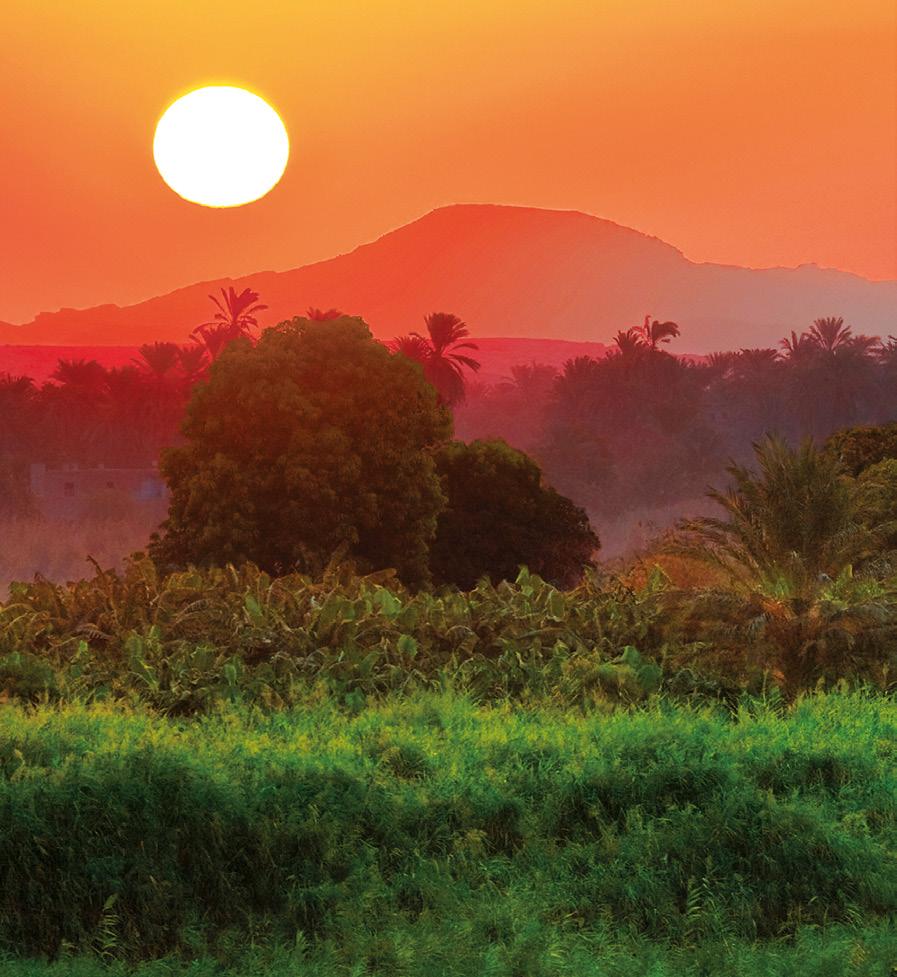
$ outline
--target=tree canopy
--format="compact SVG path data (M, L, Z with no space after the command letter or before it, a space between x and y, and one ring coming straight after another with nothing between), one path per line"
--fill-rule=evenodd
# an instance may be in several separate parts
M207 382L195 388L181 431L187 443L166 451L161 466L172 493L169 518L150 550L164 566L251 561L275 573L293 568L316 573L339 551L355 561L360 571L392 567L407 584L418 585L428 580L428 551L444 501L430 448L451 436L451 419L417 365L377 344L363 320L346 317L321 322L298 317L265 331L255 346L239 338L225 347L211 368Z
M540 469L532 459L499 440L450 443L443 445L437 455L437 465L449 503L439 517L437 534L432 548L431 565L435 581L470 589L484 575L495 581L514 579L523 564L546 580L563 586L574 585L600 545L583 510L543 483Z

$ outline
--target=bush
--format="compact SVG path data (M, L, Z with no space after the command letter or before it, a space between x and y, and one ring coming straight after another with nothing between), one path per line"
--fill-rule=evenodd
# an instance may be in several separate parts
M897 550L897 458L891 458L865 467L857 478L857 502L862 523L879 536L883 550Z
M514 579L522 564L556 586L574 586L601 544L589 524L586 512L545 484L535 461L501 441L497 441L451 442L441 447L437 455L437 466L449 502L439 517L437 532L431 553L431 566L435 582L454 584L464 589L472 588L482 576L496 582Z

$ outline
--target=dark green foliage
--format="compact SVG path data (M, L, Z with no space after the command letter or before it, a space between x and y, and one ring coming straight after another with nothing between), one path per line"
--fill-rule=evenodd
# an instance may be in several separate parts
M428 449L450 435L450 419L416 365L376 343L362 320L345 317L323 323L297 318L266 331L255 346L239 340L228 345L211 368L208 382L195 388L182 429L188 443L165 453L162 467L172 491L170 516L151 552L162 566L206 565L251 560L269 571L285 572L295 567L317 573L342 549L365 570L393 567L409 585L426 582L428 547L435 532L437 515L444 502Z
M725 518L701 518L684 523L693 540L690 555L710 561L724 570L737 586L804 597L816 592L822 573L834 579L845 567L875 551L879 541L861 526L852 483L844 475L839 462L806 441L795 451L779 438L769 437L754 446L757 472L734 463L728 470L733 484L724 491L713 490L708 495L722 507Z
M861 521L867 528L876 533L884 550L897 550L897 456L865 467L857 478L856 495Z
M584 511L543 483L540 470L533 460L501 441L475 441L470 444L451 442L441 446L435 460L449 502L439 517L436 539L431 550L431 568L435 582L454 584L465 590L474 587L483 576L495 582L515 579L522 564L557 586L574 586L600 545Z
M547 710L476 709L464 699L442 696L388 702L348 720L329 701L267 715L233 709L185 726L151 715L72 706L56 711L0 710L0 948L21 955L78 951L140 960L170 954L231 956L235 947L294 947L336 971L364 957L381 961L374 972L402 972L397 960L430 960L437 973L475 974L474 961L498 952L495 973L554 973L578 952L665 947L667 953L687 953L706 943L801 939L802 927L886 924L897 912L897 785L894 774L897 707L883 699L848 696L817 697L780 716L762 708L742 711L734 722L713 713L660 706L639 712L574 717Z
M726 491L709 494L723 508L725 518L701 518L684 522L677 547L694 559L708 563L726 575L729 589L681 595L700 631L718 641L729 631L743 649L760 639L766 665L776 668L789 695L854 670L858 660L881 662L892 654L897 633L897 594L891 580L854 575L854 566L878 554L882 544L881 527L865 522L855 481L843 473L837 458L817 450L809 440L795 451L774 437L755 445L758 472L734 464L728 468L734 484Z
M843 469L852 475L857 476L866 469L888 459L897 459L897 422L885 425L856 427L838 431L830 436L825 443L826 452L841 463Z

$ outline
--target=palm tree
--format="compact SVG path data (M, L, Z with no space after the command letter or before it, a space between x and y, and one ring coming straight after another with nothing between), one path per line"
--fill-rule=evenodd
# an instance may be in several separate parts
M715 374L721 377L727 375L731 370L737 354L730 351L718 351L708 354L703 364Z
M711 490L709 496L723 509L724 518L702 518L683 521L675 549L722 572L729 584L728 593L706 593L698 600L715 614L744 626L742 637L759 636L775 649L788 692L793 694L813 681L835 651L849 645L860 623L895 621L895 597L880 588L853 585L852 565L877 551L878 536L863 526L855 489L836 459L816 449L809 439L796 451L774 436L754 445L758 473L734 463L727 469L734 483L725 491Z
M733 584L794 593L814 592L820 573L833 578L850 563L867 554L874 539L858 525L851 484L841 470L838 461L806 441L795 451L778 437L769 436L753 446L759 473L734 463L727 468L734 485L724 491L712 489L708 494L724 511L726 519L702 518L684 524L701 539L704 558L724 570Z
M789 338L784 338L780 342L785 358L792 362L806 362L818 347L807 331L799 335L792 330Z
M624 331L620 330L614 337L613 341L616 346L615 354L625 361L631 362L641 356L645 349L645 343L642 335L638 327L632 327Z
M394 339L389 345L390 349L395 353L399 353L425 366L431 351L429 343L417 334L411 334Z
M463 401L465 393L464 368L477 372L480 368L480 362L457 351L464 349L477 350L478 346L471 342L460 342L470 334L467 325L457 316L447 313L433 313L425 317L428 336L413 332L406 336L397 338L391 345L392 350L414 359L422 365L427 378L437 391L441 402L454 407Z
M306 316L309 320L316 321L330 321L340 318L343 314L339 309L333 308L325 310L315 307L309 307L306 312Z
M132 361L140 370L159 382L164 382L179 364L179 346L172 342L153 342L155 343L141 345L138 349L139 356Z
M250 288L245 288L239 295L231 285L228 289L221 288L221 300L210 293L209 297L218 310L211 320L198 326L190 335L199 337L206 346L213 360L218 355L225 345L238 338L251 336L251 331L258 326L256 314L269 307L258 302L259 294Z
M98 399L106 392L107 371L98 361L81 359L75 360L60 359L55 371L51 374L51 378L61 384L64 388L88 399Z
M879 343L878 338L861 335L854 335L851 328L845 324L842 317L826 317L815 320L809 331L805 334L810 342L818 351L831 357L855 354L860 357L867 357Z
M557 375L557 370L552 366L534 361L528 364L516 364L510 367L510 377L505 377L499 387L501 391L518 393L527 399L536 398L542 398L550 392Z
M208 365L206 348L200 344L191 345L178 347L178 358L180 367L189 385L195 383L205 372Z
M642 326L636 328L645 346L653 352L657 352L660 344L668 344L672 339L680 335L679 325L671 321L660 322L656 319L652 321L651 316L647 315Z

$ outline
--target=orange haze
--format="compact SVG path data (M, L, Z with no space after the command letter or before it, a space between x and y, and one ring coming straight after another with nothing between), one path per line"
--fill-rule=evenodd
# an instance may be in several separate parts
M593 0L254 0L76 0L8 0L3 5L3 54L0 64L3 235L0 247L0 320L23 321L42 309L136 300L197 280L298 265L348 249L442 204L459 201L513 203L587 211L654 234L682 249L690 258L762 266L814 262L877 278L897 278L897 6L889 0ZM215 82L245 85L276 106L290 130L293 155L282 184L260 203L228 212L188 205L165 187L152 165L151 142L156 118L173 98L196 86Z

